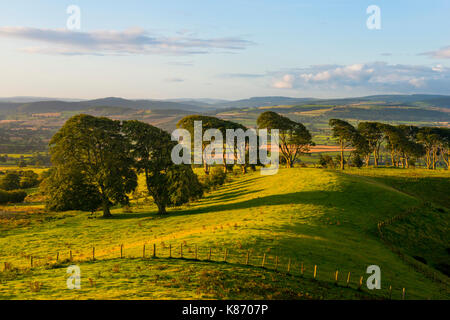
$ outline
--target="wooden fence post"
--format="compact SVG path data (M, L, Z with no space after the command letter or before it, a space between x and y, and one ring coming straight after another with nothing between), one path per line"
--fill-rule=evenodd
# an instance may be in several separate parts
M338 280L339 272L340 271L336 270L335 275L335 284L337 285L338 284Z
M183 258L183 243L181 243L180 248L180 258Z
M275 269L275 271L277 271L278 265L278 256L276 256Z
M389 300L393 299L392 298L392 285L390 285L389 288Z
M405 297L406 294L405 290L406 292L405 288L403 288L402 293L402 300L405 300Z
M145 244L143 244L143 257L145 260Z
M361 276L360 279L359 283L358 290L361 290L362 285L363 281L363 276Z
M33 268L33 258L34 257L30 256L30 267Z
M314 275L313 276L314 280L316 280L317 274L317 265L315 265L314 268Z
M350 280L351 274L351 272L348 272L348 274L346 286L349 287Z
M57 264L59 261L59 252L57 252L56 259Z
M291 258L289 258L287 269L287 273L289 274L290 273L291 265Z
M210 246L209 250L208 259L206 260L210 261L211 260L212 250Z
M169 244L169 258L172 258L172 252L171 254L172 250L172 246L173 245Z
M154 242L153 247L153 258L156 258L156 245Z
M72 261L73 260L72 251L71 249L69 254L70 256L70 261Z
M264 253L262 261L262 268L264 268L266 257L266 253Z
M229 249L225 248L224 258L224 262L228 261L227 260L228 250Z
M92 260L95 261L95 245L92 250Z
M121 244L120 247L120 257L122 260L123 256L123 244Z
M249 255L250 255L249 251L247 251L246 260L245 264L248 265L249 263Z
M301 276L305 275L304 274L304 264L305 263L301 262Z

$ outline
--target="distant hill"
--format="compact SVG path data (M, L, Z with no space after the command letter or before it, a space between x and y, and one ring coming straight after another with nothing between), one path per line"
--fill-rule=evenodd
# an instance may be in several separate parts
M415 94L413 95L377 95L351 98L329 99L321 99L310 101L308 103L323 104L346 105L350 104L371 103L381 103L387 105L401 105L420 106L435 107L446 108L450 108L450 96L440 95L435 95Z
M229 101L215 104L214 107L231 108L255 107L266 106L291 105L301 104L315 100L311 98L294 98L278 96L269 96L267 97L252 97L252 98L233 101Z
M18 102L0 102L0 114L4 114L23 113L27 114L56 112L73 111L80 111L87 110L98 107L110 107L130 109L141 110L154 110L158 109L173 110L182 110L195 112L206 110L196 105L166 101L152 100L129 100L121 98L109 97L105 98L85 101L70 102L64 101L56 101L52 100L48 101L42 101L22 103ZM116 108L114 112L118 112Z
M81 101L84 99L79 99L59 98L39 97L25 96L18 96L16 97L8 97L0 98L0 102L24 103L34 102L45 101L57 101L76 102Z
M372 119L383 120L393 120L418 121L422 120L443 121L449 121L449 113L446 109L450 109L450 96L440 95L433 95L418 94L414 95L377 95L362 97L331 99L297 98L279 96L255 97L233 101L229 101L217 99L188 99L154 100L149 99L131 100L118 97L108 97L99 99L78 101L56 100L50 100L34 101L33 97L0 98L0 117L4 118L22 114L27 115L49 113L76 112L94 111L106 116L111 115L123 115L132 114L139 110L148 110L153 111L158 110L158 114L172 115L177 114L201 113L214 115L221 112L239 110L245 113L247 108L274 107L265 109L283 113L288 113L302 107L309 107L313 110L319 108L333 108L332 112L327 110L323 115L333 116L337 117L350 115L354 118L364 120ZM306 112L306 109L296 110L296 112Z

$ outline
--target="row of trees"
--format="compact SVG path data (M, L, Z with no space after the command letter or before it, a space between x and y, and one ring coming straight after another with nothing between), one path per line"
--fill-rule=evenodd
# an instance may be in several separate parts
M28 166L28 165L43 166L50 166L51 164L49 155L36 152L31 156L26 158L22 155L18 158L14 158L10 157L6 154L4 155L0 155L0 163L7 163L8 161L15 162L18 166L22 168Z
M400 125L396 126L378 122L360 122L356 128L346 121L338 119L332 119L328 122L332 129L333 137L338 141L340 148L340 166L342 170L345 166L344 150L347 148L353 148L352 154L362 158L367 166L369 166L371 157L376 168L379 164L382 149L390 153L391 166L409 168L411 162L424 158L427 169L435 169L440 159L449 169L450 141L450 128L428 127L418 127L410 125Z
M18 190L10 191L0 190L0 204L16 203L20 203L24 201L27 195L28 194L24 191Z
M77 115L68 120L50 141L50 153L53 166L42 184L43 192L48 195L47 208L57 211L73 210L96 211L101 205L104 217L111 217L110 207L116 204L126 205L130 201L128 195L137 189L137 177L141 172L144 176L148 193L152 196L160 214L165 214L167 206L176 206L201 197L206 185L222 184L225 176L211 177L203 186L189 164L176 165L172 162L171 153L177 142L172 141L170 134L149 124L134 120L121 122L102 117L97 117L86 115ZM363 159L368 166L372 156L376 167L379 163L380 153L383 147L390 152L392 164L396 166L408 167L411 161L420 157L425 157L428 168L435 168L440 156L448 166L449 156L449 128L420 128L412 126L396 126L375 122L361 122L356 128L346 121L332 118L329 123L332 129L333 136L338 142L341 150L339 159L341 170L345 167L344 149L353 148L352 155ZM282 158L288 167L292 168L300 155L309 152L309 148L314 145L311 134L304 125L271 111L260 114L257 120L258 129L279 130L279 145ZM202 121L202 136L207 129L218 129L225 137L228 129L247 131L247 127L234 122L207 116L195 115L185 117L178 122L177 127L185 129L194 137L194 121ZM247 167L254 166L249 164L249 141L245 141L244 155L245 163L241 165L243 174L247 172ZM238 149L224 142L223 160L229 148L234 148L233 154L237 156ZM224 161L222 173L226 174L230 167ZM204 161L204 168L207 178L210 172L209 166ZM202 151L213 142L203 140Z
M291 169L301 154L309 152L309 148L314 145L311 134L304 125L274 112L269 111L261 114L257 120L258 129L266 129L270 130L275 129L279 130L280 146L280 150L283 161ZM178 123L176 127L185 129L189 132L191 136L194 136L194 121L202 121L202 136L207 129L218 129L225 137L227 129L234 130L241 130L246 131L249 129L244 126L235 122L224 120L209 116L197 115L193 115L182 118ZM246 138L243 154L238 154L239 150L234 145L230 146L224 141L223 165L225 174L228 168L225 161L225 155L230 148L234 148L233 152L237 158L240 157L245 158L245 164L241 165L243 173L246 173L249 166L255 169L255 164L249 164L249 150L248 141ZM202 153L211 142L208 141L203 141L202 148ZM205 161L204 166L205 173L209 175L209 168Z
M36 187L40 184L40 178L38 174L31 170L21 171L16 171L12 171L0 172L0 189L8 191L22 189L26 189Z
M185 164L175 165L171 158L172 149L176 144L167 132L143 122L137 121L115 121L107 118L84 115L77 115L68 120L65 124L53 137L50 142L50 153L53 166L41 186L47 197L47 207L51 210L58 211L75 210L94 211L101 205L104 217L111 217L110 206L117 204L125 205L129 203L128 195L136 189L138 173L144 175L148 193L152 196L160 214L166 213L166 207L171 205L176 206L201 197L204 190L223 183L225 176L218 174L217 169L211 177L209 167L205 162L204 167L207 178L202 185L190 166ZM289 167L292 167L299 155L307 151L312 142L310 133L303 125L273 112L265 112L258 119L258 127L262 129L279 129L281 153ZM176 126L187 130L194 137L194 121L202 121L202 136L207 129L217 129L225 136L227 129L247 131L246 127L237 123L207 116L194 115L182 118ZM255 168L255 164L250 165L248 160L248 141L246 141L244 152L245 163L241 164L242 172L246 174L248 166ZM234 148L233 153L237 156L238 148L224 144L224 158L228 148ZM230 166L224 161L222 173L226 174ZM202 147L202 151L212 142L204 141Z
M53 167L48 177L43 181L42 186L44 193L48 196L47 203L48 208L56 211L75 210L94 211L101 205L104 217L111 217L110 206L117 204L127 205L129 201L128 195L137 188L137 177L138 173L144 173L148 192L153 198L161 214L166 213L166 207L170 205L179 205L188 201L202 196L203 190L190 165L173 165L170 155L174 145L169 134L161 129L139 121L115 121L107 118L84 115L77 115L68 120L65 124L53 137L50 142L50 150Z

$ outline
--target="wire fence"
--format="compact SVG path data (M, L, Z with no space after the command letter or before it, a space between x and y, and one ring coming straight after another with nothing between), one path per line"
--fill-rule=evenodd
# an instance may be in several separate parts
M297 257L292 258L266 253L257 252L253 250L223 248L200 246L184 242L175 244L156 243L137 245L129 245L123 244L107 248L93 247L87 252L71 250L57 251L53 254L44 257L31 256L23 256L21 261L15 260L15 264L4 262L3 272L17 267L25 268L30 270L41 267L49 267L60 265L102 260L139 258L144 259L183 259L193 263L197 262L226 263L232 265L245 266L253 268L260 268L280 274L286 274L291 276L325 282L329 285L334 285L338 287L355 289L367 293L375 293L374 298L393 299L407 299L406 288L400 286L386 285L380 290L368 290L365 283L367 274L361 275L337 268L333 269L316 264L306 263Z
M442 285L446 292L449 292L448 288L450 283L450 281L448 277L436 271L432 268L405 254L386 238L384 233L384 229L389 226L394 224L394 223L403 219L416 212L422 208L429 206L429 203L423 203L422 205L408 209L407 211L403 213L379 222L377 223L378 234L380 238L387 247L393 252L398 255L400 259L417 271L421 273L429 279L434 282Z

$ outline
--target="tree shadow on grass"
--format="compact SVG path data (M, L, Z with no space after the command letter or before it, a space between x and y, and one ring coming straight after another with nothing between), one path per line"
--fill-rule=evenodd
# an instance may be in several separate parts
M213 194L215 195L210 195L202 199L202 204L204 204L213 201L219 201L230 200L243 196L260 192L263 190L252 190L250 191L244 190L236 192L237 191L232 191L223 193Z
M224 189L231 188L242 187L250 185L253 185L258 182L257 181L261 179L261 177L255 177L248 179L241 181L242 180L234 181L233 181L223 186Z
M166 215L159 215L156 211L145 213L131 213L115 214L113 219L124 219L143 218L152 216L162 218L189 215L201 214L213 212L236 210L255 208L263 206L300 204L313 204L332 207L336 206L337 202L324 202L325 199L336 196L340 192L336 191L306 191L302 192L299 192L259 197L239 202L212 205L199 207L187 208L180 210L170 212ZM247 191L245 190L240 192L223 194L218 196L223 196L223 200L227 200L238 197L242 195L260 192L258 190L252 191Z

